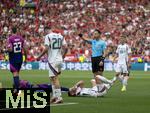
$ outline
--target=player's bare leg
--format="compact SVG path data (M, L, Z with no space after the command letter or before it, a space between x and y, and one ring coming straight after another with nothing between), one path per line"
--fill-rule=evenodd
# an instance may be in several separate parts
M99 96L102 96L107 93L107 91L103 92L101 91L104 90L109 90L111 86L111 85L107 83L108 84L103 83L99 78L96 78L96 82L95 79L92 79L91 81L92 87L97 86L99 92ZM101 93L100 94L100 92L101 92Z
M80 81L76 83L73 87L76 88L78 87L83 88L84 86L84 82L85 81L81 80Z
M93 87L97 85L95 79L91 79L92 88ZM101 83L98 79L97 82L98 84L102 84Z
M100 74L104 73L101 71L97 71L99 72L95 72L94 75L95 80L96 84L99 84L99 80L101 80L103 82L111 84L112 82Z
M51 103L55 103L56 104L64 102L63 101L61 92L59 80L58 76L55 76L51 77L52 84L52 88L53 96L51 100Z
M91 80L92 86L94 87L95 86L97 85L97 88L100 89L104 85L104 82L101 80L101 78L99 78L99 76L96 77L96 79L94 80L94 79ZM107 82L108 85L105 86L109 86L109 88L108 87L105 87L109 89L112 84L112 81L109 80L104 77L106 80L109 81L109 83ZM95 80L96 80L96 81Z
M80 81L75 84L75 85L70 88L69 89L68 95L71 96L76 96L77 92L77 89L78 87L83 88L84 86L84 82L85 81L81 80Z

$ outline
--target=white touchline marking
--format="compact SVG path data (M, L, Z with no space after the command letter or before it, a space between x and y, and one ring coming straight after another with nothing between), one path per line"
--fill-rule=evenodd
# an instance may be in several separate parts
M79 103L61 103L59 104L52 104L50 105L51 107L56 106L68 105L72 105L77 104Z

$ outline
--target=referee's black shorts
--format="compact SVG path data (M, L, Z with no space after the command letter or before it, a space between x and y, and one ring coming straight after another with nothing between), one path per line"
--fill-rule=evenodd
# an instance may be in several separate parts
M101 71L102 73L104 70L104 58L103 60L102 56L97 56L99 57L91 57L92 65L92 71L93 73ZM99 64L102 60L103 64L102 66L99 66Z

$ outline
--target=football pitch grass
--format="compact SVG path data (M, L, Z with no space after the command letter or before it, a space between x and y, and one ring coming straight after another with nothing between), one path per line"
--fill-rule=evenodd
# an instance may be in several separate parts
M51 106L51 110L50 108L51 113L150 113L150 72L136 71L131 71L131 75L128 84L127 91L125 92L121 92L121 84L117 81L109 91L107 95L103 97L93 98L95 97L68 97L66 93L63 93L64 104L57 106ZM90 80L92 78L92 74L91 71L63 71L60 77L61 85L63 86L70 87L75 83L80 80L84 80L85 82L85 86L87 87L91 87ZM35 84L42 83L49 83L48 75L48 71L42 71L36 70L26 71L22 70L20 74L20 78L26 80L30 81L30 82ZM8 70L0 70L0 82L2 82L3 86L4 87L8 88L12 86L12 82L13 78L11 74ZM104 76L110 79L115 75L115 72L104 72Z

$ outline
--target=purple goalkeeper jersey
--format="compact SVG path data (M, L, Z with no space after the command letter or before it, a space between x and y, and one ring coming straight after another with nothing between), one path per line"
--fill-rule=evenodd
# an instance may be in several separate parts
M21 36L17 35L13 35L9 37L7 41L8 45L7 43L8 48L12 48L12 52L9 52L9 62L12 63L21 63L23 60L22 50L24 47L24 40Z

